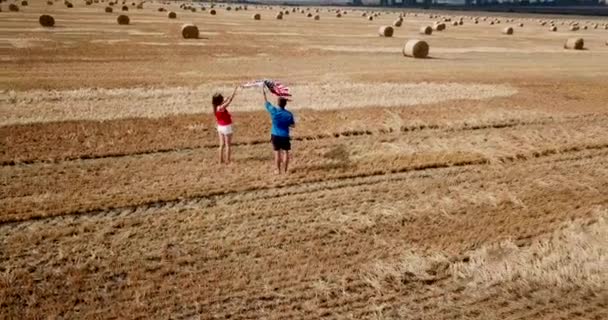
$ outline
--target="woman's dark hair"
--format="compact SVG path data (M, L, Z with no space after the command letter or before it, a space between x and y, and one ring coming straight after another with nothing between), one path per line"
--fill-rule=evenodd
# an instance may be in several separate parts
M284 108L287 104L287 99L286 99L282 97L281 96L278 100L279 107Z
M212 104L214 112L216 112L217 107L221 105L224 101L224 99L223 95L219 93L215 93L212 98Z

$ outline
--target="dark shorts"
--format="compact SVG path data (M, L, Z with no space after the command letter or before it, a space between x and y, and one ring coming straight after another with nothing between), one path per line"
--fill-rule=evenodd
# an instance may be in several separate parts
M285 137L273 135L271 135L271 140L273 147L275 151L283 150L288 151L292 148L291 147L290 137Z

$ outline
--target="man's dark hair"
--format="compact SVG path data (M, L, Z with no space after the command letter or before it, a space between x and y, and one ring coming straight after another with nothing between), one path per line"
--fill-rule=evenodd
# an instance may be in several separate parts
M212 100L212 105L215 107L217 107L223 103L224 99L223 95L219 93L217 93L213 95Z
M279 97L278 102L280 108L284 109L287 104L287 99L283 98L284 97Z

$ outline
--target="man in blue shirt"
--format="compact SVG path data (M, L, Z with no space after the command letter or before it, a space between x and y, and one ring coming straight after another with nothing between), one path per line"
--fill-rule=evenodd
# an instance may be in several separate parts
M289 162L289 152L291 148L290 137L290 128L295 126L294 118L291 112L285 110L287 103L287 99L280 97L278 99L278 107L271 104L267 99L265 86L263 87L263 91L265 102L265 107L269 113L272 121L271 140L273 146L275 163L277 168L277 174L281 174L282 164L284 168L283 172L287 174Z

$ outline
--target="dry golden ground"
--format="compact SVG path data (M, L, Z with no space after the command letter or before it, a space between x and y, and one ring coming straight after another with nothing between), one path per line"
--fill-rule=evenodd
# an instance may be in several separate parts
M534 19L512 16L526 25L507 38L500 32L505 25L465 24L425 38L417 29L432 22L427 13L406 17L391 39L376 36L379 25L389 25L398 14L392 12L370 22L355 11L338 18L322 9L319 22L294 12L280 20L271 19L278 9L218 10L218 16L182 11L177 4L163 6L179 14L171 20L151 2L141 10L130 8L131 26L116 25L116 15L103 12L104 5L74 1L74 8L35 2L15 13L0 12L0 318L16 319L57 318L406 319L608 319L608 139L608 47L603 46L608 30L593 29L570 32L559 23L575 19L590 24L604 20L554 17L561 31L549 32ZM227 92L231 86L260 77L273 77L290 84L294 92L293 108L298 125L294 132L292 173L280 179L272 174L268 132L269 122L255 90L243 90L232 107L235 121L235 162L227 167L216 163L217 138L207 99L215 89ZM415 60L402 57L400 51L405 39L422 37L430 43L432 59ZM563 41L574 34L584 37L588 50L578 52L562 50ZM182 23L197 23L203 38L185 41L178 34ZM55 29L42 29L37 22L40 13L52 13L57 23ZM259 10L263 21L250 19Z

